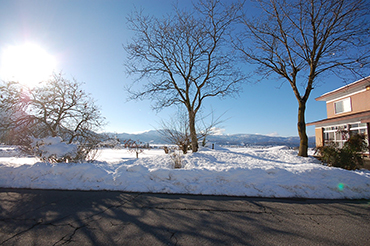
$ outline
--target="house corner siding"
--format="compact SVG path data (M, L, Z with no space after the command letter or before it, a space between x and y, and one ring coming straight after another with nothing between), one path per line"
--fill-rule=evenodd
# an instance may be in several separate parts
M369 156L370 158L370 123L367 123L367 140L368 146Z
M356 93L342 98L338 98L337 100L333 100L326 103L327 113L327 118L331 118L336 117L342 115L350 115L354 113L362 112L366 111L370 109L370 99L369 101L370 95L370 90L360 90L362 91ZM351 109L352 110L341 113L336 114L334 104L350 97Z
M323 128L321 127L319 128L315 128L315 135L316 143L316 147L320 147L324 145L324 143Z

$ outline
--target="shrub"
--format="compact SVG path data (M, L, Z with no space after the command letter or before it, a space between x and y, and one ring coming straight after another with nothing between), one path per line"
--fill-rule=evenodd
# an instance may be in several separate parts
M368 148L366 143L365 140L365 135L361 134L357 134L352 136L345 142L344 147L347 148L351 149L352 151L359 152L364 152Z
M175 150L171 155L170 153L170 157L173 162L173 168L177 169L182 168L182 157L180 152L177 153Z
M322 162L327 163L328 166L338 167L343 168L349 170L354 170L359 168L357 167L363 166L363 158L362 153L367 147L365 140L365 136L357 134L350 137L344 144L343 148L339 148L338 146L332 143L326 146L318 147L315 152L318 153Z
M41 139L34 138L30 146L30 153L33 154L42 160L54 163L57 162L68 162L76 158L78 148L76 144L69 144L62 142L62 138L58 137L49 137Z

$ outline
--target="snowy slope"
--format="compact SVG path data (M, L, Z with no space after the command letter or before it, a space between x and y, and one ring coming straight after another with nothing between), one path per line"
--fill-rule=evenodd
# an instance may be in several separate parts
M160 149L149 150L139 155L139 159L135 159L135 154L123 149L102 149L96 162L92 163L64 163L54 164L38 162L33 157L14 157L14 150L4 147L0 148L0 187L25 188L59 189L100 190L102 189L140 192L180 193L269 197L324 198L332 199L351 198L349 199L370 198L370 172L365 170L351 171L323 166L314 157L306 158L298 157L296 151L281 146L269 148L233 148L212 150L208 149L202 149L197 153L182 156L183 169L172 169L173 160Z

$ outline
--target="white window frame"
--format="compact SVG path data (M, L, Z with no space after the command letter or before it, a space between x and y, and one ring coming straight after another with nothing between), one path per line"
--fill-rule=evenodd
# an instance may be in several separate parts
M323 140L326 142L333 142L337 144L341 149L346 141L347 141L348 137L348 136L344 138L343 137L342 133L340 134L337 132L341 130L346 131L348 131L348 126L347 124L343 124L341 125L335 125L329 126L324 128L324 136L326 132L327 133L334 133L334 139L329 141L326 139Z
M348 112L351 112L352 110L351 102L351 98L349 97L347 98L346 98L342 100L335 102L334 103L334 110L335 114L340 114ZM338 113L336 105L338 104L338 103L342 103L343 105L343 111L339 111Z
M363 123L359 122L350 122L347 124L343 124L327 126L323 127L324 141L324 145L329 142L333 142L337 144L338 144L339 147L343 147L344 143L348 140L340 138L339 139L337 138L339 134L335 134L340 130L353 131L358 131L362 129L367 129L367 125ZM334 133L334 139L329 141L325 137L325 133ZM358 124L358 126L356 127L348 127L351 125L355 125L353 124ZM365 151L364 153L369 153L369 151ZM366 139L365 141L367 142L368 140Z

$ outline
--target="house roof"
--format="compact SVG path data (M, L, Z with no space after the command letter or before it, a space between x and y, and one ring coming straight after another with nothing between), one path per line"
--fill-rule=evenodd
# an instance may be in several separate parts
M327 101L335 99L339 97L345 96L368 88L370 89L370 76L367 77L359 80L345 86L341 87L337 89L324 94L316 99L316 101Z
M349 122L350 121L359 121L362 123L370 123L370 110L366 111L364 111L347 115L329 118L322 120L309 123L305 124L308 126L314 125L319 126L325 126L333 124L339 124L343 123L344 124Z

